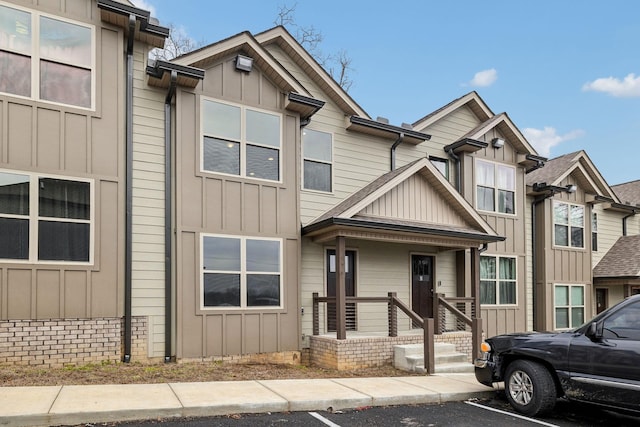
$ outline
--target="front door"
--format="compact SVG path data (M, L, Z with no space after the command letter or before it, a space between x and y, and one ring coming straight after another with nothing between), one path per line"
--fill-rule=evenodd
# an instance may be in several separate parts
M433 267L434 263L434 257L423 255L412 255L411 259L412 269L412 310L422 318L429 318L433 317L434 271Z
M346 297L355 296L355 284L356 280L355 267L355 251L345 251L345 279ZM336 255L334 249L327 249L327 263L326 267L327 281L327 297L336 297ZM357 331L356 312L356 307L355 303L346 303L346 330ZM336 331L336 303L327 303L327 331Z
M608 289L600 288L596 288L596 314L598 314L605 310L608 306Z

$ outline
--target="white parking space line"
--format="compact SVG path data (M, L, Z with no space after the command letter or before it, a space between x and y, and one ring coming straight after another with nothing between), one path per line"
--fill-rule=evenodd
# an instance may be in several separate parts
M334 423L330 420L326 418L315 412L309 412L309 414L313 417L317 419L326 425L332 427L340 427L339 425Z
M475 403L476 402L465 401L465 403L476 407L514 417L532 422L541 425L551 427L559 427L558 425L547 423L543 421L538 420L517 414L493 408Z

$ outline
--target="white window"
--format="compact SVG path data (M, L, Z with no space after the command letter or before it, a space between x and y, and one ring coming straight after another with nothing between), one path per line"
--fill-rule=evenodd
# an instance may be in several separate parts
M214 235L203 235L201 244L202 268L202 308L251 308L260 307L281 308L282 280L282 241L278 239L270 239Z
M585 319L585 308L584 285L556 285L554 289L554 305L555 329L566 329L575 328L583 324Z
M511 305L516 304L517 278L516 258L512 257L490 256L480 256L480 304L505 305Z
M332 134L304 128L302 135L304 176L303 177L303 188L313 190L328 192L332 192L332 162L333 158L332 147Z
M449 177L449 163L447 159L445 159L433 156L430 156L429 159L434 166L441 172L444 177L448 179Z
M510 166L485 161L476 159L476 184L477 206L478 210L496 212L510 214L515 214L515 168Z
M0 4L0 91L11 94L40 100L86 108L93 108L94 102L94 26L92 26L36 12Z
M585 221L584 214L584 207L579 205L575 205L558 201L554 201L554 242L556 246L580 248L584 248L584 225Z
M281 131L281 115L253 109L243 106L224 103L203 98L201 115L203 136L202 145L202 170L206 171L274 181L280 181L280 158L282 133Z
M40 175L24 172L0 171L0 259L7 260L66 262L92 262L93 181L72 179Z

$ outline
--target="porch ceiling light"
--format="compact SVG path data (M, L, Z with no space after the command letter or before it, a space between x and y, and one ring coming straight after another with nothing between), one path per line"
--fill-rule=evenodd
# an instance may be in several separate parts
M500 138L495 138L490 142L492 142L492 146L497 149L499 149L503 147L505 143L504 139Z
M242 55L237 55L236 59L236 63L235 66L237 70L249 72L252 70L253 58Z

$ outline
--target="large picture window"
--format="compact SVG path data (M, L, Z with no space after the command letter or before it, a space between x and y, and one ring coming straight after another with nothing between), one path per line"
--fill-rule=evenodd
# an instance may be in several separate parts
M332 134L308 129L304 129L302 139L303 147L304 169L304 175L303 188L313 190L328 192L332 192L332 161L333 157L332 150Z
M40 100L86 108L93 108L94 40L94 27L27 10L6 6L0 3L0 91L11 94Z
M477 206L478 210L496 212L510 214L515 214L515 168L508 166L476 159L476 186Z
M554 293L555 329L566 329L578 327L584 323L585 319L585 305L584 286L580 285L556 285Z
M505 305L511 305L516 304L516 279L517 275L516 262L516 258L510 257L486 256L480 256L480 304Z
M0 171L0 259L29 261L90 262L92 251L92 238L91 227L93 214L92 203L92 183L88 181L73 180L19 172Z
M579 248L584 248L584 228L585 224L584 211L584 206L570 204L558 201L554 201L554 242L556 246Z
M202 308L232 308L281 307L282 277L282 255L280 239L263 239L244 237L209 235L202 235Z
M203 99L201 116L203 137L202 144L202 169L206 171L276 181L280 181L281 121L280 115L207 99Z

